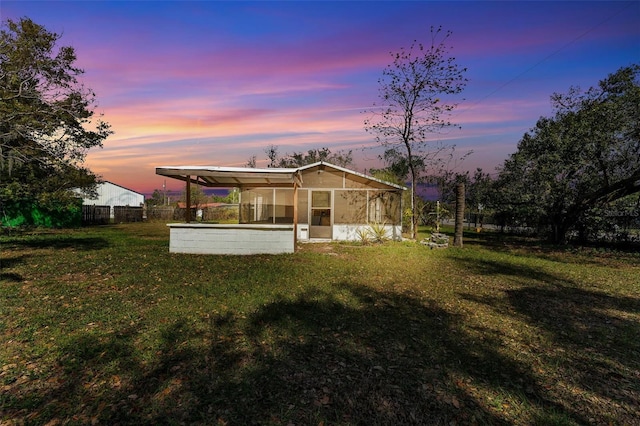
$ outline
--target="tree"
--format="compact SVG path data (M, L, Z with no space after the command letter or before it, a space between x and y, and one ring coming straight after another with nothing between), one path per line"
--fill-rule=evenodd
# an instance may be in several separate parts
M305 153L301 152L295 152L291 154L287 154L279 160L278 167L298 167L319 162L326 162L343 167L348 167L353 164L352 151L341 151L333 152L328 148L324 147L319 149L313 149L309 150Z
M202 205L206 204L210 201L208 197L201 186L192 184L190 187L189 199L191 206L194 210L200 209ZM185 203L186 208L187 194L186 189L182 190L179 202Z
M272 168L279 167L278 164L278 147L275 145L270 144L265 150L265 154L266 153L269 160L269 165L268 163L267 167Z
M469 172L459 173L448 170L438 175L430 177L432 183L434 183L437 187L440 200L448 204L454 204L456 200L456 188L459 183L463 183L469 187L471 183L471 179L469 175Z
M236 204L239 202L239 198L240 192L238 188L231 188L233 189L229 189L227 195L225 196L214 197L215 201L220 202L231 204Z
M89 191L95 188L96 176L82 165L89 148L102 146L103 140L111 133L110 126L100 119L94 121L95 94L78 80L83 71L75 66L76 54L72 47L64 46L55 48L60 36L49 31L27 18L23 18L18 21L8 20L2 23L0 34L0 187L3 204L13 202L19 196L14 189L19 185L21 197L34 199L70 197L69 189L79 187Z
M145 198L145 204L148 206L162 206L166 204L166 193L164 190L154 189L154 190L151 197L149 197Z
M410 172L409 159L394 147L391 148L386 149L381 158L387 166L381 170L393 177L389 181L405 185L410 176ZM420 173L426 170L425 158L418 156L414 156L412 159L413 170Z
M466 204L475 219L475 226L478 230L482 228L484 220L485 214L492 212L493 206L493 192L494 180L489 173L484 173L481 168L477 168L474 173L469 183L467 191L467 199Z
M282 158L278 153L278 147L274 145L269 145L265 150L269 162L267 168L296 168L322 161L343 167L348 167L353 164L352 151L342 151L332 152L329 148L325 147L318 149L311 149L306 152L295 152L291 154L286 154ZM247 163L247 167L256 168L256 157L254 154Z
M571 88L567 94L555 94L551 97L555 113L553 117L541 117L533 129L524 135L518 145L518 150L506 160L499 175L497 186L500 196L500 208L503 214L541 230L548 229L552 240L557 243L565 243L569 232L576 229L580 222L588 221L590 214L612 202L640 191L640 82L640 66L636 64L622 68L601 81L598 86L583 92L578 88Z
M416 186L420 175L423 171L420 166L433 167L440 161L440 154L451 147L436 140L430 140L431 136L452 125L448 118L458 104L442 97L459 94L464 88L467 81L464 75L466 68L461 68L450 54L450 49L445 44L451 33L443 33L441 28L431 28L431 43L426 46L414 40L408 50L402 49L397 53L391 53L394 61L384 70L379 82L379 97L382 104L373 108L370 112L371 118L365 120L365 129L375 135L377 142L386 147L392 157L402 158L408 168L412 189L412 217L413 239L417 236L418 215L416 211Z

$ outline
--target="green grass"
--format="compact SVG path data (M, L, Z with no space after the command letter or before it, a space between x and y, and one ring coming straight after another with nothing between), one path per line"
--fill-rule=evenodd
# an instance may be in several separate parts
M491 234L466 234L464 249L431 250L421 244L389 242L377 245L339 244L305 244L293 255L234 257L169 254L168 229L164 224L146 223L1 236L0 327L0 424L380 424L638 424L640 400L640 254L631 252L541 246L534 240Z

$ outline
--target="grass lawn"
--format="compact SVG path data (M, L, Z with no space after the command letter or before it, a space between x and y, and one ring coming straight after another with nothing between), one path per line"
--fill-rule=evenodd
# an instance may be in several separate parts
M144 223L1 236L0 318L0 424L160 424L277 425L518 424L561 425L584 424L640 425L640 253L542 247L528 240L488 233L467 235L464 249L433 250L410 242L365 246L353 244L304 244L292 255L234 257L168 254L168 229L164 224Z

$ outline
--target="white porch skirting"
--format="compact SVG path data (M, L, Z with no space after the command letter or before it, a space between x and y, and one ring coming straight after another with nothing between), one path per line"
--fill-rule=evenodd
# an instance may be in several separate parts
M294 253L294 226L290 224L220 224L186 223L170 223L170 243L169 252L176 253L235 255L269 254Z

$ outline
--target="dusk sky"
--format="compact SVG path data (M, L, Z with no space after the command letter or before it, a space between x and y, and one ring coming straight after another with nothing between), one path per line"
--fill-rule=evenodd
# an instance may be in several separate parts
M62 36L60 44L75 47L79 66L86 71L81 80L97 94L97 110L116 132L104 142L104 148L91 150L85 164L104 179L146 194L163 186L163 177L155 175L155 167L171 165L244 166L252 155L257 155L258 166L266 165L265 147L276 144L282 154L326 147L334 151L352 149L358 172L380 166L377 143L364 129L365 111L378 101L378 80L394 52L416 40L429 43L431 25L453 31L448 43L459 65L467 68L468 85L451 120L463 127L434 137L456 145L458 154L474 150L459 171L480 168L493 173L540 116L551 115L550 94L578 86L586 89L622 67L640 61L640 1L579 2L286 2L20 1L0 0L0 19L27 17ZM183 189L177 180L166 181L169 189Z

